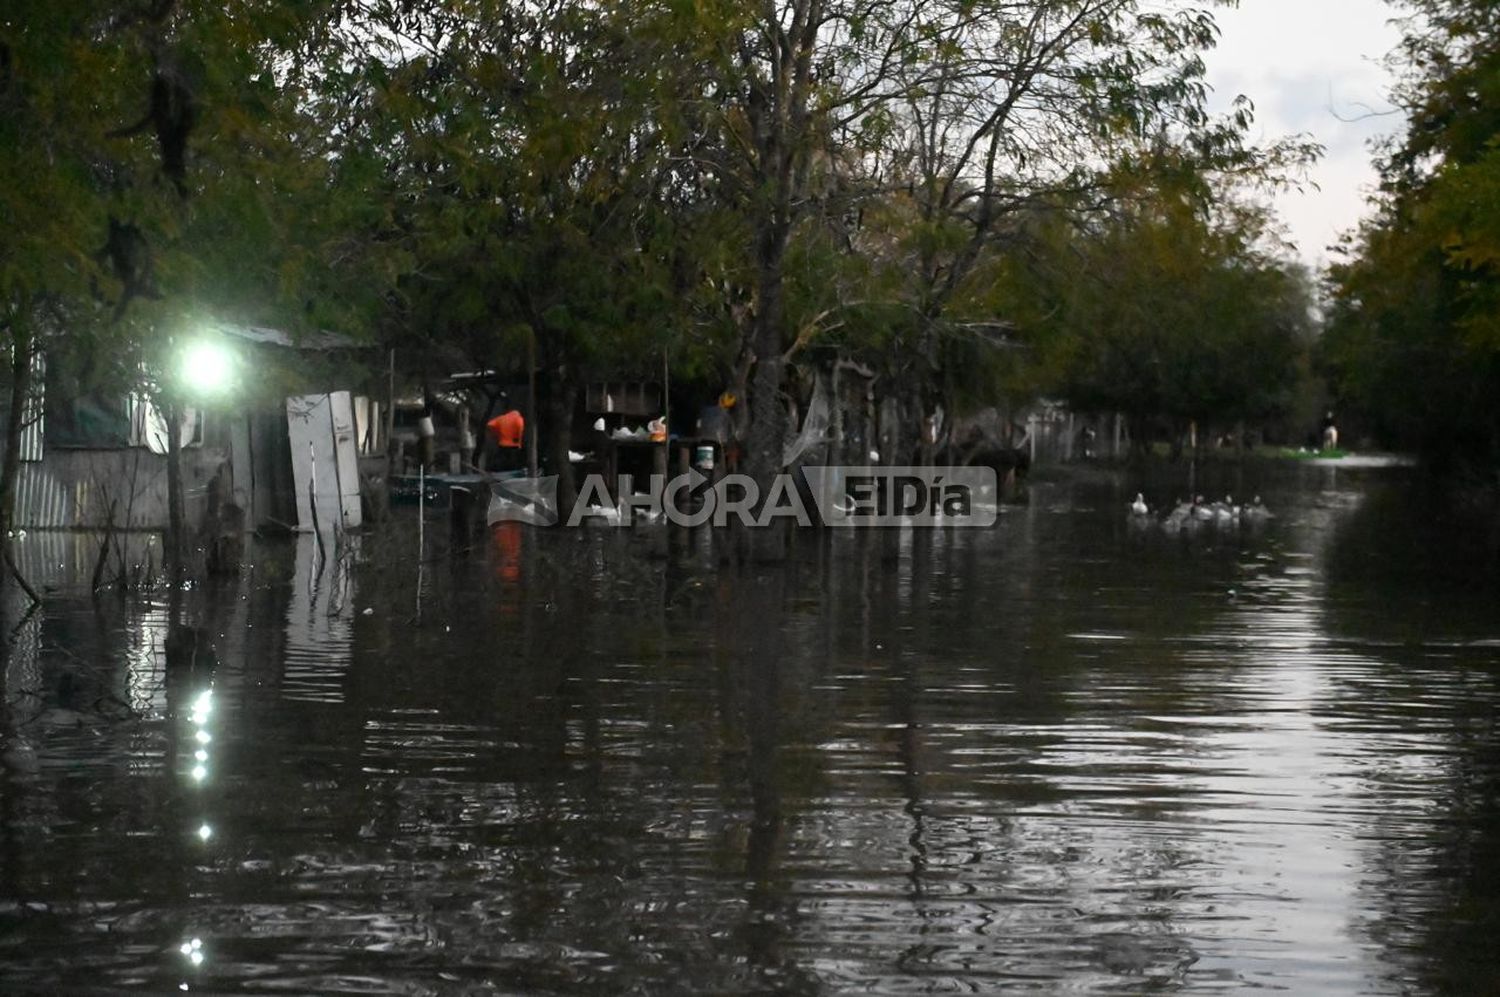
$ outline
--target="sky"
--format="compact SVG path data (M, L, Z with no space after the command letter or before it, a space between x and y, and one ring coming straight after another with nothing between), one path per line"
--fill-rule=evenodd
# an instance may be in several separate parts
M1247 95L1255 104L1256 122L1252 137L1266 141L1303 132L1327 148L1324 157L1308 174L1319 189L1276 195L1275 204L1302 259L1316 266L1328 261L1327 247L1344 231L1354 227L1365 212L1364 197L1376 181L1368 140L1397 131L1402 123L1385 98L1391 80L1379 60L1398 44L1399 32L1389 21L1395 12L1382 0L1241 0L1240 8L1215 13L1222 34L1218 48L1207 54L1208 81L1214 89L1213 107L1223 111L1237 94Z

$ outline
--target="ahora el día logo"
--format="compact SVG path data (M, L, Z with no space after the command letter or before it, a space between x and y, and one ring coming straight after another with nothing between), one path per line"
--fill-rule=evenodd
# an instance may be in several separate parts
M782 518L807 527L820 522L831 527L987 527L995 524L998 505L997 476L991 467L809 467L773 476L764 490L751 475L729 474L714 481L695 470L675 476L653 475L639 483L629 475L620 475L617 495L602 475L589 474L581 482L578 499L563 524L574 528L589 521L626 527L637 522L665 522L682 526L725 526L734 521L745 527L765 527ZM490 523L513 521L548 526L564 522L558 512L556 475L491 482Z

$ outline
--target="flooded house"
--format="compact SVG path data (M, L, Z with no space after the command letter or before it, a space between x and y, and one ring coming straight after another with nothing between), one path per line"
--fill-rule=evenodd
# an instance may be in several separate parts
M180 440L185 517L189 530L224 529L305 531L360 527L364 518L363 497L383 480L388 435L387 378L379 352L342 335L323 332L296 337L277 329L217 323L184 348L181 356L180 417L175 426L144 378L137 384L102 388L89 385L75 368L79 361L56 352L38 355L36 382L21 435L15 526L24 531L161 531L168 523L167 451L171 432Z

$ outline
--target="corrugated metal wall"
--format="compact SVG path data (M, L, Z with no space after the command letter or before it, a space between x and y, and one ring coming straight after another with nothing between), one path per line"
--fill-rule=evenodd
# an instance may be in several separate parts
M166 457L135 448L115 450L53 450L42 462L22 464L19 471L16 516L16 526L29 529L101 529L112 522L119 529L165 529L168 519L166 476ZM183 451L185 514L189 525L200 521L206 502L208 482L228 459L227 449L216 447L195 447Z
M38 464L22 464L18 473L15 520L18 526L26 528L65 528L73 525L72 512L73 504L64 485L52 474Z

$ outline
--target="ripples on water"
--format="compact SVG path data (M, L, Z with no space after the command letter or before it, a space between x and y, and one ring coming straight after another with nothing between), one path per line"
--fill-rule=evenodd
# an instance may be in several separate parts
M1261 486L1281 515L1266 526L1169 535L1125 522L1135 481L1038 486L1032 506L1007 511L995 531L908 536L896 557L869 534L808 544L790 567L716 571L701 539L501 529L464 555L433 546L419 601L405 532L367 536L346 562L319 558L312 544L266 548L246 578L192 593L189 617L213 650L187 675L164 669L167 607L57 599L18 627L6 668L0 807L0 989L10 992L179 991L313 993L750 993L1229 992L1253 986L1307 993L1487 992L1500 976L1485 943L1497 935L1497 651L1493 548L1451 524L1403 521L1415 493L1388 474L1338 477L1310 469Z

